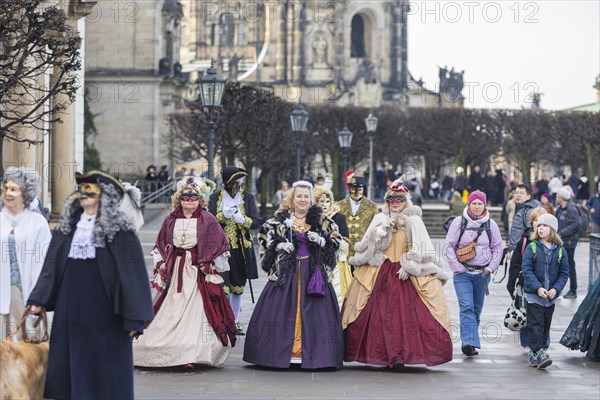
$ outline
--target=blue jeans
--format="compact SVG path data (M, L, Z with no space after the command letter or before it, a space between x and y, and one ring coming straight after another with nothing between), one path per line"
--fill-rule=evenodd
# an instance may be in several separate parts
M470 345L476 348L481 348L479 334L479 323L485 297L485 288L483 282L482 274L476 274L462 273L460 274L455 274L453 280L460 308L460 331L462 346ZM490 283L490 275L486 275L485 278Z

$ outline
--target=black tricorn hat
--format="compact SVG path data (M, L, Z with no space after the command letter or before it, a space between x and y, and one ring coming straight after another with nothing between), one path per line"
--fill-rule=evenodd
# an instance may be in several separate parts
M91 170L83 174L77 172L75 177L77 184L88 183L113 185L113 186L122 198L126 190L123 185L118 179L111 175L105 172L98 170Z
M353 176L347 181L348 186L355 187L366 187L366 183L363 176Z
M243 177L247 176L247 173L244 169L233 166L228 166L222 170L223 185L224 184L228 184L234 181Z

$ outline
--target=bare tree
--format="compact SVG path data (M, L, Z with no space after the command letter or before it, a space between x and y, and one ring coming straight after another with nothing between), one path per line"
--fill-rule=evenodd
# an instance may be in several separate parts
M0 0L0 173L3 172L2 148L5 140L35 145L42 143L32 135L23 134L36 130L45 134L50 132L52 124L60 121L60 115L74 99L77 88L75 72L81 69L79 54L80 38L71 28L64 11L57 7L42 5L40 0ZM46 83L46 76L51 74L52 78Z
M193 113L188 109L179 110L168 115L169 130L166 135L169 145L168 152L168 156L176 162L188 161L188 160L207 156L207 148L206 144L199 134L199 125Z

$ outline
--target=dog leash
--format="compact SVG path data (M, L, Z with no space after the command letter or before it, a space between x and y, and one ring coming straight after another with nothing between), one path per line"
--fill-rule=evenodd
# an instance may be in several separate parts
M21 319L15 327L7 336L7 339L17 334L21 329L23 337L23 341L29 343L39 343L48 341L49 336L48 333L48 325L46 311L44 308L38 315L37 313L38 319L34 323L33 327L36 328L43 322L43 334L41 340L37 341L32 340L27 332L26 327L26 321L30 313L30 307L28 306L25 310Z

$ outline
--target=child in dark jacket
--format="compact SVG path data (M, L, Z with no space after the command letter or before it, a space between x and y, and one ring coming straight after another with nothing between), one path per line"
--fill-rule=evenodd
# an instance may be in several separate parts
M522 266L523 256L528 246L531 242L531 236L537 224L537 220L541 215L546 213L545 207L536 207L531 213L529 223L532 228L526 230L521 239L518 241L512 256L508 273L508 278L507 289L511 297L514 299L515 288L518 282L520 287L524 287L524 281L522 271ZM527 328L520 329L520 338L521 346L525 349L526 353L530 350L529 346L529 342L527 334ZM548 346L550 338L546 337L546 346ZM526 302L526 298L522 300Z
M522 269L525 284L524 288L527 301L527 332L530 348L530 365L542 370L553 362L547 353L546 340L549 334L556 299L563 289L569 276L569 267L568 258L562 244L562 239L557 235L558 225L558 220L550 214L542 214L537 221L537 227L531 238L532 242L528 245L523 256Z

